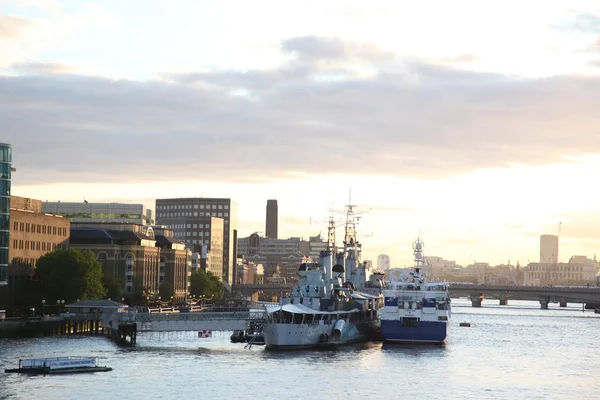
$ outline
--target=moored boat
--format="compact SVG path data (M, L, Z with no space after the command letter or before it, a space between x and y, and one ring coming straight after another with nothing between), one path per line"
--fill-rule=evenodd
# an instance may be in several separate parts
M66 357L43 358L31 359L20 359L18 368L12 369L5 369L5 373L45 374L62 374L73 373L102 372L111 371L112 368L98 365L98 359L94 357L79 357L70 356Z
M427 282L424 272L425 264L423 252L423 242L418 238L413 247L415 264L410 276L402 276L399 280L390 282L387 289L383 291L385 298L385 305L382 312L381 323L381 332L384 342L409 343L444 343L449 332L451 315L451 306L447 282Z
M318 347L323 348L364 341L368 340L379 327L379 310L383 305L382 284L379 285L379 291L364 292L363 289L375 289L367 285L365 266L359 261L361 248L356 239L353 206L348 206L343 251L338 253L335 244L334 225L332 217L329 222L327 250L321 252L319 263L301 263L298 272L298 283L292 287L290 296L282 297L279 305L267 307L267 319L263 326L262 331L267 349L287 350Z

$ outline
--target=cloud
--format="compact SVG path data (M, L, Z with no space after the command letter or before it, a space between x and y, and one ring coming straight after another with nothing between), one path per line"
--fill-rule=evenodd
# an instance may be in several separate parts
M595 41L589 44L586 49L586 52L591 53L600 53L600 37L598 37Z
M22 34L24 30L31 26L31 22L26 19L19 17L7 15L0 15L0 40L11 40L18 39Z
M71 73L76 72L74 68L68 65L57 63L26 62L21 63L16 63L11 65L10 69L19 73L34 74L48 75L66 73Z
M392 59L396 56L393 53L380 50L378 47L372 44L347 41L333 37L321 37L313 35L305 35L307 36L295 37L282 41L282 51L296 54L300 58L314 61L317 60L332 60L345 61L360 60L373 62Z
M584 33L593 33L600 32L600 16L595 14L589 13L578 13L574 18L566 27L572 30Z
M450 57L443 59L444 62L453 63L471 63L481 61L482 59L478 56L474 54L470 54L466 53L468 54L461 54L454 57Z
M24 68L44 73L0 78L0 118L3 122L3 140L13 144L18 183L25 184L56 182L151 182L159 180L198 180L239 182L264 181L328 174L388 175L430 179L445 177L478 169L510 166L516 164L540 165L562 161L564 156L586 154L600 148L598 121L600 78L579 76L560 76L543 79L516 79L500 75L474 72L410 60L372 61L369 65L377 72L366 77L347 69L343 79L318 79L323 51L313 38L286 43L286 47L317 58L314 62L296 59L271 70L228 71L207 71L171 76L167 81L129 81L79 76L67 73L55 74L52 66L28 65ZM332 47L338 59L348 59L347 45L339 40L325 40L324 48Z

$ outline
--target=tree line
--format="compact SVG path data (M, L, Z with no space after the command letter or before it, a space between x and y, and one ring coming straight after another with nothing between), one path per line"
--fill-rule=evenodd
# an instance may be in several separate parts
M31 307L44 301L50 306L58 301L62 301L66 304L79 300L100 299L110 298L119 301L124 295L122 281L105 277L100 263L93 252L89 250L67 249L57 249L39 258L32 275L25 286L21 288L25 292L20 297L22 304L15 304L16 307ZM220 299L223 292L223 284L211 273L200 269L192 272L190 294ZM160 285L158 294L164 299L170 299L173 294L173 287L170 282L166 281ZM132 305L143 304L146 299L140 289L139 292L131 293Z

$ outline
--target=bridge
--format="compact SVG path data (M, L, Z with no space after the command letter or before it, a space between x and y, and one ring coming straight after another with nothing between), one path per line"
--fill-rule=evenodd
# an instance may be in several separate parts
M458 284L450 284L450 297L470 297L473 307L481 307L481 303L484 298L489 298L498 299L500 305L506 305L509 299L539 301L542 309L547 309L549 303L559 303L561 307L566 307L568 302L572 303L595 304L600 304L600 287L590 286L591 287L547 286L512 286L490 285Z
M483 299L488 298L498 299L501 306L507 304L508 299L519 300L528 300L539 301L542 309L547 309L549 303L559 303L561 307L566 307L567 303L600 304L600 287L593 286L587 287L577 287L573 286L569 287L547 286L514 286L492 285L462 284L451 283L449 287L450 291L450 296L454 298L461 297L470 297L473 307L480 307ZM249 295L258 292L286 293L290 291L293 284L244 284L234 286L240 293Z
M222 311L181 312L177 311L157 312L117 312L104 315L102 319L102 326L115 328L124 324L131 325L135 324L138 332L204 331L223 331L246 330L251 322L262 323L266 318L266 307L262 305L256 306L249 308L240 308L236 310Z

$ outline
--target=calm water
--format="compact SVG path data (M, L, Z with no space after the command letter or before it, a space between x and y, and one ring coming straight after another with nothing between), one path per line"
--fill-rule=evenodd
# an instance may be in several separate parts
M30 376L0 373L0 399L96 399L119 398L132 399L154 398L215 399L231 398L237 400L278 399L369 399L596 399L600 398L600 316L589 310L583 313L579 307L539 309L539 303L519 301L502 308L490 300L480 309L471 308L468 300L456 299L454 304L451 336L446 346L385 345L374 343L352 346L330 351L271 352L258 345L249 350L242 345L229 343L229 333L216 333L213 338L201 339L191 333L156 333L139 335L136 349L123 349L100 337L60 337L19 340L0 340L0 369L15 367L19 358L73 355L100 357L100 364L115 368L112 372L58 376ZM471 322L471 328L457 326L462 321Z

